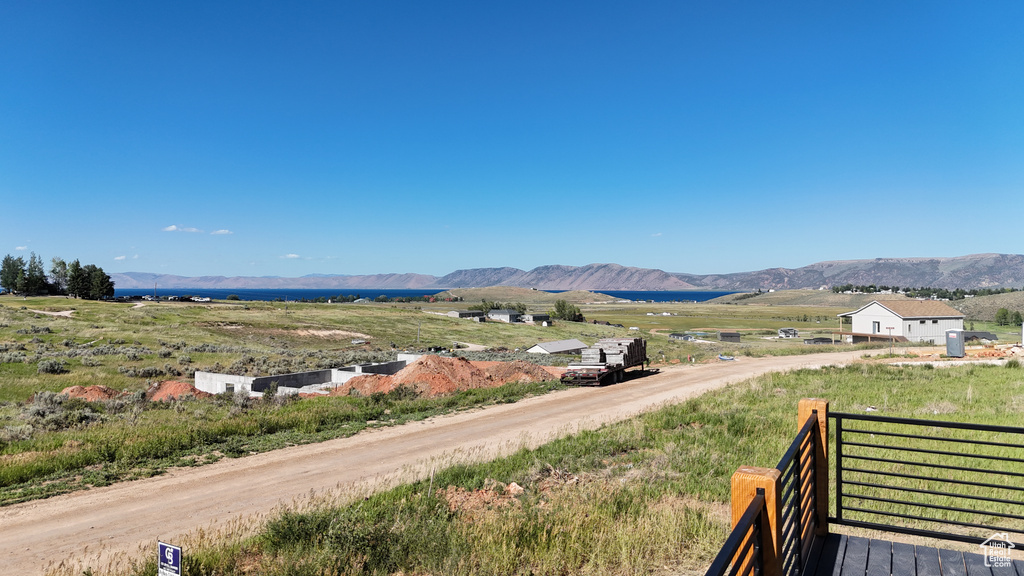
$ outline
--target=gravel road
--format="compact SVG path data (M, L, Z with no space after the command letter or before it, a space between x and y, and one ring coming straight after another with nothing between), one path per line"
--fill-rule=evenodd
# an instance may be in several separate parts
M534 447L559 436L623 419L668 403L676 402L766 372L851 363L860 358L864 351L781 357L741 358L733 362L674 366L656 374L607 387L571 389L517 402L391 427L364 431L356 436L235 459L227 459L208 466L173 470L161 476L0 508L0 575L38 574L58 563L99 567L126 562L125 558L155 545L156 540L178 542L200 529L210 531L309 498L311 494L366 491L429 475L431 467L458 461L482 461L524 447Z

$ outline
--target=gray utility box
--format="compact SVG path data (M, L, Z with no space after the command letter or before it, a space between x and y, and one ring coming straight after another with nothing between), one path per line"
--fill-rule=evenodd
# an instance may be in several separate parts
M965 356L965 345L964 330L953 329L953 330L946 330L946 338L947 356L952 357L961 358Z

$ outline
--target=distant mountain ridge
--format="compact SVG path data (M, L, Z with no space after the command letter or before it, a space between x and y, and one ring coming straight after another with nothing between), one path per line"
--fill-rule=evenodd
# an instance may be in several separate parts
M109 274L118 289L148 289L154 286L181 289L263 289L267 288L314 289L435 289L484 287L500 285L553 290L728 290L811 289L847 284L910 287L931 287L953 289L1024 287L1024 255L979 254L958 257L920 258L885 258L820 262L796 269L773 268L750 272L698 275L624 266L610 263L580 266L546 265L527 271L509 267L458 270L441 277L413 273L361 275L314 274L296 278L271 277L215 276L188 277L160 274L133 272Z

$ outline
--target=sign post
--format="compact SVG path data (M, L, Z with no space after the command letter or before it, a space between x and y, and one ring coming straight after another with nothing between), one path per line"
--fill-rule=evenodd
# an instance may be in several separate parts
M890 347L890 356L893 355L893 348L892 331L894 327L889 326L885 328L889 331Z
M158 541L158 576L182 576L181 565L182 556L180 547Z

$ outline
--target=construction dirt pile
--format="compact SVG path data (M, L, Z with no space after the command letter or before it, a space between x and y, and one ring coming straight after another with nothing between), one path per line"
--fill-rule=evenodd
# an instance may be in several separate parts
M187 383L179 381L170 380L153 384L146 392L146 399L152 401L165 401L178 399L183 396L190 395L196 398L206 398L212 396L210 393L204 392Z
M70 397L83 399L91 402L114 399L124 395L125 393L102 385L84 386L85 387L76 385L63 389L61 393Z
M462 390L499 386L511 382L537 382L551 380L557 377L552 371L523 361L509 362L488 362L485 369L463 358L451 358L427 354L392 376L368 374L357 376L332 391L330 395L347 395L351 394L368 395L378 392L387 393L400 386L412 387L422 396L431 397L449 394Z

